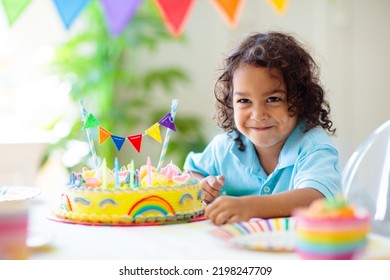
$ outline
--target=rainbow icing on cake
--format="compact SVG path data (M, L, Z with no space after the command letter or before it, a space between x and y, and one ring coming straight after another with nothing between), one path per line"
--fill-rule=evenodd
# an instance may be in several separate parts
M334 260L349 259L356 259L360 257L364 251L367 240L367 235L370 229L370 218L368 212L348 204L343 198L337 198L335 199L321 199L313 202L309 207L296 210L294 214L296 221L295 227L296 243L296 250L299 256L303 259L330 259Z
M161 224L165 223L189 221L201 218L204 212L203 195L198 181L188 172L183 172L173 163L168 164L157 172L155 167L148 165L141 166L139 170L134 170L133 162L126 167L110 170L103 161L102 165L96 169L83 168L81 173L71 172L70 179L61 194L61 205L53 214L64 221L89 224L104 225Z

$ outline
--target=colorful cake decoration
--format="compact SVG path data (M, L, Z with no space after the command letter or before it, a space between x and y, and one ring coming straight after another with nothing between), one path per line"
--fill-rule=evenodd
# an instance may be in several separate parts
M85 130L88 142L89 142L92 157L93 157L97 166L96 160L97 158L95 147L90 135L90 129L94 128L98 128L99 132L99 144L104 144L109 137L110 137L118 151L120 151L126 139L129 141L139 154L141 152L141 148L142 140L143 136L147 135L156 140L157 142L162 143L161 133L160 128L160 124L168 129L167 130L160 161L164 159L168 145L170 137L171 131L176 131L176 127L174 123L174 119L178 102L177 98L172 101L171 111L169 112L158 121L145 130L144 133L138 133L126 136L115 135L103 127L101 125L97 118L91 113L88 112L84 106L82 100L80 103L82 114L83 129Z
M296 221L296 249L299 256L303 259L355 259L360 258L364 251L366 245L368 233L370 229L370 217L368 212L364 210L349 204L341 197L338 197L333 199L322 199L315 201L307 208L298 209L294 214Z
M88 113L81 102L83 123L92 156L96 165L93 169L85 167L79 172L71 172L69 181L66 185L61 195L60 206L53 211L52 219L59 221L95 225L146 225L196 221L203 219L204 208L203 199L203 194L198 181L190 172L183 171L171 161L164 166L165 157L170 137L172 131L176 131L174 120L178 101L174 99L170 111L159 121L146 130L145 134L157 140L161 139L159 125L168 127L157 167L153 166L152 159L148 156L145 164L136 169L134 159L124 166L120 166L119 159L115 158L113 169L109 168L105 158L98 164L96 152L89 129L99 126L100 134L99 145L110 137L119 151L126 137L139 153L141 144L135 144L129 140L133 136L122 137L112 134L100 126L100 122L92 114Z

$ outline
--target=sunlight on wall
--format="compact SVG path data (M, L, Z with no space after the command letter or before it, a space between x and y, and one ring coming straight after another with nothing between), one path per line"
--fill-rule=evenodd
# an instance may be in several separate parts
M39 170L40 162L48 143L53 142L69 133L70 127L69 116L74 115L74 111L79 109L74 107L70 101L69 96L70 86L62 81L48 69L48 64L52 58L56 45L65 40L70 32L64 29L52 5L48 5L46 1L36 1L26 9L26 10L13 26L9 27L2 8L0 11L0 116L1 132L0 147L2 156L7 159L7 164L3 166L0 175L0 184L13 185L33 185L40 187L46 185L51 188L52 179L46 179L47 175L56 177L60 174L65 174L64 166L69 166L78 158L88 152L88 147L85 147L85 143L72 143L72 154L59 155L51 154L48 163ZM62 119L50 134L45 130L55 119ZM22 169L23 176L19 175ZM46 175L42 175L44 170Z
M54 53L55 45L64 40L67 34L61 24L55 16L51 6L41 1L37 1L34 5L30 5L21 18L13 26L9 27L2 9L0 11L0 121L7 126L8 131L19 131L24 128L31 129L44 129L68 107L70 86L61 82L59 78L47 71L47 66ZM45 17L46 22L41 21L35 15L42 14L53 15Z

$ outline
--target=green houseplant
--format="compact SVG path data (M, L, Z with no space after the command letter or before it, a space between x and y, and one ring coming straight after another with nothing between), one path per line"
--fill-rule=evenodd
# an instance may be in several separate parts
M141 132L156 122L170 110L170 102L165 106L161 106L161 91L166 100L170 100L176 84L191 82L184 69L174 66L158 67L154 65L146 68L141 59L156 52L161 43L170 43L177 44L186 42L183 38L178 39L171 36L167 30L153 2L149 0L143 2L125 30L120 36L114 37L110 35L106 27L102 11L98 1L92 1L83 14L84 27L76 33L64 44L57 49L51 65L53 69L62 79L71 85L71 97L77 107L80 100L83 100L88 111L94 114L104 128L116 135L127 135ZM198 118L181 114L174 119L177 131L170 141L167 156L173 157L178 165L182 165L186 154L191 150L200 150L206 143L201 129L202 123ZM119 153L112 142L96 146L97 133L94 132L94 141L98 156L106 159L109 166L113 166L114 158L118 157L122 163L129 162L130 158L145 160L146 155L150 155L157 161L162 146L154 140L145 139L142 143L141 155L136 153L129 143L125 143ZM85 131L82 130L81 116L73 121L69 134L61 139L49 148L47 155L54 149L66 151L68 142L77 139L86 142ZM79 168L86 165L88 154L75 165L67 167L71 169ZM162 139L166 131L161 131ZM53 122L52 128L57 124Z

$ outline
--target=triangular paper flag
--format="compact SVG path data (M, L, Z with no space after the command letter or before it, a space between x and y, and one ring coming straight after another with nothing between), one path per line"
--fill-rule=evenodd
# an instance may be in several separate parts
M122 147L125 140L125 138L123 137L112 135L111 136L111 137L118 151L120 151L120 150Z
M111 135L111 133L102 127L100 125L99 130L99 144L101 144L107 140Z
M274 8L278 13L284 13L286 9L288 0L268 0L268 1Z
M99 121L96 119L92 113L90 113L87 118L87 119L84 124L83 128L85 129L87 128L91 128L96 127L100 125Z
M211 0L215 5L222 16L231 27L235 27L237 23L240 16L241 9L243 5L244 1L245 0Z
M17 0L19 1L11 0L2 0L3 5L6 17L7 17L8 22L9 26L12 26L16 20L31 2L31 0Z
M114 36L120 35L137 10L142 0L100 0L103 10L105 17L106 23L111 34Z
M90 0L53 0L63 22L67 30L68 29L70 28L74 21L85 7L89 4Z
M154 0L161 14L168 29L173 36L179 36L184 28L186 22L189 16L190 11L192 8L195 1L193 0Z
M150 127L146 130L145 131L149 136L153 138L157 141L161 143L162 141L160 132L159 125L160 124L156 123Z
M170 112L166 114L158 123L174 131L176 131L176 128L171 114Z
M135 135L127 136L127 138L133 146L137 151L139 154L141 149L142 137L144 135L140 134L137 134Z

